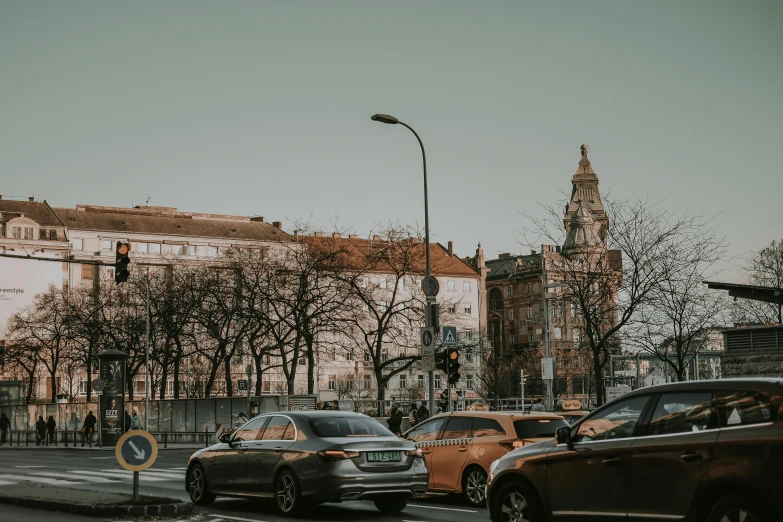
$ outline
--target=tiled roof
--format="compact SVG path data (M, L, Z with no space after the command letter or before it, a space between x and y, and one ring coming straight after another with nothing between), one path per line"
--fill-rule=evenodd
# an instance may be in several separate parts
M516 272L516 268L515 268L517 259L521 259L528 262L539 262L540 254L525 255L527 256L517 255L519 256L513 255L505 258L486 261L486 264L490 271L487 276L487 280L491 281L510 278L514 276Z
M63 226L49 205L45 202L27 201L23 201L0 199L0 213L4 214L3 221L6 221L15 215L23 214L37 223L43 226Z
M269 223L238 217L222 219L218 217L200 217L203 215L177 212L149 212L144 210L107 208L81 206L77 209L56 208L55 211L69 229L76 230L118 232L125 232L133 234L146 234L229 239L257 241L291 241L291 236Z
M341 250L346 257L346 262L356 269L366 266L370 269L368 255L373 247L384 243L384 239L367 239L356 237L305 236L300 239L311 248L327 248L336 251ZM438 243L430 243L431 271L432 275L474 278L479 275L475 270L456 255L449 256L447 249ZM407 241L414 241L413 252L416 256L414 264L414 272L423 274L425 270L425 244L417 239L413 238ZM376 267L374 271L383 271L382 268Z

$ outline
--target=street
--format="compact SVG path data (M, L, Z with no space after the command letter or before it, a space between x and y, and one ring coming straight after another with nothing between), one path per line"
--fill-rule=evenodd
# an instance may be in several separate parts
M177 519L195 522L221 522L344 521L363 521L384 522L388 521L423 522L448 520L452 522L488 520L486 509L475 509L463 504L456 498L441 497L412 501L401 515L391 516L380 514L372 502L349 502L321 505L297 518L284 518L277 515L271 501L220 498L211 506L194 506L194 516ZM12 484L28 483L45 486L52 485L110 492L131 492L132 473L121 469L112 451L79 451L60 449L5 449L0 452L0 487ZM176 450L160 450L156 463L148 470L140 473L141 495L152 495L189 500L184 487L184 477L188 458L194 450ZM23 520L30 522L68 522L85 520L85 516L60 514L47 511L4 505L0 509L0 522ZM102 520L98 517L89 520Z

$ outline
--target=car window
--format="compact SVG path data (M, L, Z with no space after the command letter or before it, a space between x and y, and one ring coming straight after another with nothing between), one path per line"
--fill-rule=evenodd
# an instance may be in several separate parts
M470 438L473 424L473 419L469 417L450 417L440 438L441 440L460 439Z
M564 427L569 427L568 421L558 419L538 419L532 417L522 420L515 420L514 425L517 437L521 439L554 437L557 428Z
M413 430L407 434L407 439L417 442L426 441L431 441L436 440L441 429L445 423L445 418L438 418L424 423L418 426Z
M657 435L696 432L717 428L717 414L713 407L713 394L710 390L706 392L685 392L662 394L655 408L646 435Z
M578 426L575 442L583 442L597 440L605 440L628 437L632 436L642 412L650 396L640 396L621 401L583 420Z
M316 435L320 437L362 437L393 436L395 435L382 425L373 419L368 417L356 416L349 417L330 416L326 417L318 418L310 420L311 427Z
M240 442L258 440L261 432L269 419L269 417L262 417L253 419L238 429L235 433L232 439L233 442Z
M774 411L768 399L761 394L751 391L730 390L719 392L719 414L721 427L727 427L740 426L763 423L774 421Z
M284 440L284 435L290 423L288 418L280 416L273 416L266 427L261 440Z
M291 422L289 422L283 435L283 440L295 440L295 432L296 432L294 424Z
M474 438L497 436L502 436L506 433L497 420L489 418L476 417L474 418L473 433Z

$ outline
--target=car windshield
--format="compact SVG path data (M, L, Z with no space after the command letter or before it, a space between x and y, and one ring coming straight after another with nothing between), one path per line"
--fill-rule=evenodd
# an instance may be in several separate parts
M557 428L570 426L564 419L530 419L528 420L516 420L513 424L518 438L523 439L535 438L554 437Z
M373 419L358 417L330 417L311 419L310 424L316 435L320 437L364 437L387 436L395 436L389 430Z

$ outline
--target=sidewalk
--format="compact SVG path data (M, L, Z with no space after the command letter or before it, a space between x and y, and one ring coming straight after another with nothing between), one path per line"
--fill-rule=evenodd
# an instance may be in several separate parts
M76 445L70 444L66 447L63 443L59 443L56 447L53 443L48 446L43 445L37 446L33 443L26 446L23 442L20 446L6 444L0 446L0 451L7 450L73 450L115 451L115 445L108 446L104 445L101 449L95 442L91 448L87 444L83 447L79 444ZM162 443L158 443L158 451L181 450L190 450L194 451L205 448L205 444L187 443L168 443L166 448Z
M185 515L191 513L193 508L192 504L174 499L142 496L139 503L131 504L131 494L120 494L50 486L24 485L7 485L0 489L0 503L4 503L67 513L95 516L133 516L131 517Z

